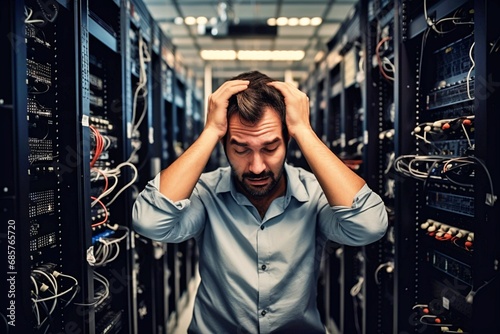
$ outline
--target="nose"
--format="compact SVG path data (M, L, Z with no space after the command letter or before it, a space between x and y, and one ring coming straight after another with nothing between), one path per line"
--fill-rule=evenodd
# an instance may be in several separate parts
M249 171L255 174L259 174L265 171L266 168L264 160L261 155L261 154L258 153L254 153L251 157L251 159L249 163Z

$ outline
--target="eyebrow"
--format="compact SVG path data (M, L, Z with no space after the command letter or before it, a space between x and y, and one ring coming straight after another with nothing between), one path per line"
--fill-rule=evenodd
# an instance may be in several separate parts
M243 147L247 147L250 146L246 143L240 142L233 138L231 138L229 143L232 145L234 145ZM264 142L262 146L268 146L276 143L280 141L281 139L277 137L275 139L268 141Z

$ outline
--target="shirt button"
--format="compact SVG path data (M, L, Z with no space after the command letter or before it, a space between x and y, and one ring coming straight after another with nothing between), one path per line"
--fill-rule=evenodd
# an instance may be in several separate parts
M262 316L265 316L267 314L266 310L263 310L261 313Z
M265 264L261 266L262 271L263 270L267 270L265 269L267 268Z
M264 230L265 226L263 225L261 225L260 228L262 230Z

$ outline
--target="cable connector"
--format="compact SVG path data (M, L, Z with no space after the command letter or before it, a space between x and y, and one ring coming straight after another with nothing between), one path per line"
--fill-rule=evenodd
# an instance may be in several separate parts
M89 265L94 266L96 262L96 259L94 255L94 250L93 246L90 246L87 250L86 255L87 263L88 261Z
M435 24L433 19L431 17L427 17L426 20L427 25L430 27L434 26L434 24Z
M467 296L465 298L466 302L470 304L474 303L473 302L474 297L476 293L476 291L472 290L467 294Z
M497 196L490 193L486 193L486 197L485 204L487 204L489 206L493 206L497 199Z
M41 292L44 292L48 290L50 288L44 283L43 282L40 286L40 288L39 288Z

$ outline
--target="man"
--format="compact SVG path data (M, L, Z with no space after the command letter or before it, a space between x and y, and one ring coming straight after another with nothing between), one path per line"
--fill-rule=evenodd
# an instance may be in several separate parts
M196 297L193 316L189 329L189 333L326 333L316 305L317 283L322 248L326 239L348 245L364 245L380 239L387 229L387 218L385 208L379 196L372 192L361 178L347 167L317 137L309 123L309 101L306 95L289 83L275 81L260 72L255 71L242 74L224 83L209 97L206 124L198 139L173 163L148 184L138 197L133 209L134 227L138 233L158 241L177 243L195 237L199 248L199 271L201 280ZM289 137L296 140L313 173L288 165L285 161ZM208 173L202 173L212 151L221 139L230 165Z

